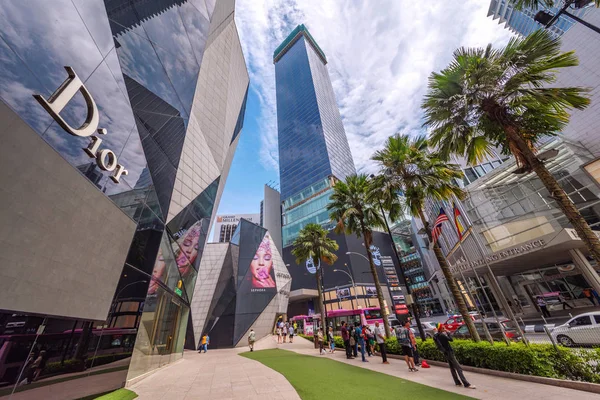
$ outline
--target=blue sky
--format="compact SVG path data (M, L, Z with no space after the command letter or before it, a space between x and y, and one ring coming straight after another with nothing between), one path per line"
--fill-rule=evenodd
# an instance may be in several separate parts
M330 76L354 160L358 171L373 172L373 166L369 160L371 154L382 146L387 137L397 132L415 134L421 132L420 102L426 90L427 79L432 71L438 71L447 65L455 49L461 46L484 46L490 43L500 47L511 38L510 32L487 16L490 0L468 0L437 2L416 2L412 0L236 0L236 22L250 76L251 83L244 126L219 208L219 214L242 213L257 213L263 194L263 185L272 180L278 182L278 161L274 67L272 63L273 51L296 25L304 23L327 56Z

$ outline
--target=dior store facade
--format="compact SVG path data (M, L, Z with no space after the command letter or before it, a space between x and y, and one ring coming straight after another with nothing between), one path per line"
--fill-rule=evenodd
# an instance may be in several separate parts
M249 79L234 19L234 0L25 0L0 3L0 252L0 398L79 398L111 391L181 357L185 345L195 346L191 326L190 306L210 224L214 218L243 124Z

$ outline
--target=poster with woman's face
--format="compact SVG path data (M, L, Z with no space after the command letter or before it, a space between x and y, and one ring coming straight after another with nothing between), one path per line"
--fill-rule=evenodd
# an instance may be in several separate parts
M273 256L271 246L270 236L266 234L259 246L251 262L250 268L250 272L252 283L251 287L253 292L258 291L264 291L259 289L276 288L276 285L274 277L273 264Z
M156 294L159 286L159 282L165 281L164 280L166 269L166 264L161 248L159 251L152 273L151 280L149 285L147 294L152 295Z
M182 278L188 277L193 267L193 265L198 255L199 246L199 242L201 235L201 230L202 222L198 221L188 229L182 237L177 241L178 247L175 252L177 265Z

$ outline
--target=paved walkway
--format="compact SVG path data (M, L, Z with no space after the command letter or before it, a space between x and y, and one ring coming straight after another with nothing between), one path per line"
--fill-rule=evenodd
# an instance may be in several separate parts
M138 394L140 400L179 399L183 400L194 399L212 400L231 399L257 399L299 400L300 398L290 383L279 373L258 362L238 355L241 352L248 351L247 347L232 349L210 350L206 353L199 354L192 351L186 351L182 360L160 370L129 388ZM269 337L256 343L255 349L276 348L276 343Z
M244 347L239 349L212 350L207 353L186 352L182 361L158 371L130 388L138 394L141 400L176 399L300 399L293 387L283 376L260 363L237 355L248 350ZM279 348L317 357L327 358L449 391L464 394L478 399L495 400L530 398L549 400L561 400L572 398L579 400L597 400L599 395L586 392L468 372L466 376L478 389L472 390L454 386L449 369L441 367L433 367L414 373L409 373L403 360L390 359L390 365L382 365L380 357L369 357L370 363L362 363L360 359L346 360L344 350L338 350L332 355L320 356L312 343L301 338L296 338L294 343L277 344L275 338L267 337L256 344L255 349Z
M329 358L341 362L357 366L448 391L462 394L479 399L491 400L522 399L531 398L549 400L562 400L573 398L580 400L598 400L599 395L587 392L528 382L492 376L484 374L465 372L467 379L478 388L473 390L455 386L448 368L432 366L428 369L421 369L417 372L409 372L404 360L388 359L390 365L383 365L379 356L367 357L369 363L363 363L360 358L350 360L346 359L344 350L336 350L334 354L328 354L324 356L319 356L318 350L305 347L288 348L286 343L279 348L289 349L298 353Z

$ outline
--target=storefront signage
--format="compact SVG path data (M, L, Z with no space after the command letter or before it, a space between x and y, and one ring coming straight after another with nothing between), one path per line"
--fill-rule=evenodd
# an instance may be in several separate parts
M538 239L520 246L498 252L484 258L469 262L465 262L463 257L458 261L462 261L451 267L451 273L455 274L462 271L466 271L473 268L478 267L487 263L491 263L503 260L514 256L531 252L546 245L544 239Z
M565 228L565 230L568 234L572 240L581 240L581 239L575 229L569 228ZM600 239L600 231L593 231L596 236Z
M98 128L99 122L99 115L97 106L88 90L71 67L64 66L69 76L47 100L40 95L34 95L34 97L62 128L70 134L79 137L90 137L91 141L88 147L83 149L90 158L95 158L97 164L100 169L114 173L110 177L113 182L119 183L121 176L129 174L123 165L119 164L116 154L111 149L100 149L102 139L98 136L93 136L96 132L100 135L107 135L107 130L103 128ZM87 115L83 124L78 128L73 128L60 116L60 112L64 109L78 91L82 94L87 106Z

